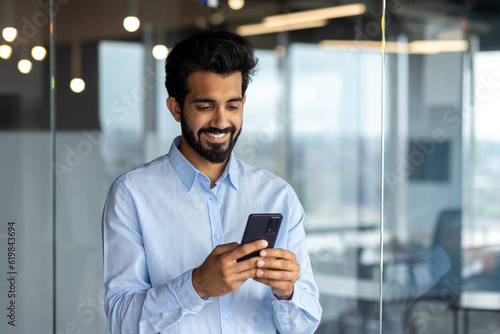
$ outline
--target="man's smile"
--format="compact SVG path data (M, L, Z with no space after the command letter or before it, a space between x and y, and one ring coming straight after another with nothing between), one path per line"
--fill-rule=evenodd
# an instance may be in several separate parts
M227 137L231 136L231 132L223 133L217 133L203 132L202 135L204 135L206 139L210 142L217 143L222 143L226 141Z

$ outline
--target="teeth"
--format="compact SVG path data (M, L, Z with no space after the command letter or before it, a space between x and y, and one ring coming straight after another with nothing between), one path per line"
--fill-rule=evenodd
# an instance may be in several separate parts
M221 138L225 135L224 133L218 134L208 133L209 136L216 138Z

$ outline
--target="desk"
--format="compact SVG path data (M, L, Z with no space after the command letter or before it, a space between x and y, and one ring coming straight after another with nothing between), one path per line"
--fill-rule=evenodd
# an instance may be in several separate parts
M495 312L500 312L500 293L498 292L468 291L470 292L461 292L460 298L458 302L454 308L454 333L458 333L458 312L463 311L464 313L464 319L463 324L465 334L469 333L469 312L472 311Z
M379 302L380 296L380 282L376 280L356 278L322 273L314 273L315 279L319 289L320 294L333 297L349 298L362 301ZM458 314L463 311L463 333L469 333L469 313L472 311L495 312L500 312L500 292L468 291L463 291L456 302L450 304L450 308L453 313L453 323L452 332L456 334L459 332L458 321L459 323ZM384 296L384 301L389 302L397 300L401 297L397 294L392 294L389 296Z

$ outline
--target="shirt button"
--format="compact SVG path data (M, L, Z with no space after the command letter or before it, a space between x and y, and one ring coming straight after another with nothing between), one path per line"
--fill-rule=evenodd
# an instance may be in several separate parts
M220 237L220 234L217 233L213 236L217 239L221 238Z
M228 314L224 314L223 317L224 319L228 319L229 315L228 317Z
M213 196L212 196L210 196L210 200L212 200L213 202L214 198Z

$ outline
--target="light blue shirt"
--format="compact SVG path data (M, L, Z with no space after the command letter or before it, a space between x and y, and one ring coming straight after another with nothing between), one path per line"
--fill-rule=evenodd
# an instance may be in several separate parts
M314 333L319 323L322 312L306 246L303 224L304 212L291 186L275 175L242 162L232 154L224 172L211 190L209 179L190 164L177 148L180 141L180 136L173 141L169 154L120 176L112 185L107 198L103 215L103 229L105 308L111 333L208 333L239 333L281 333ZM282 213L283 219L275 247L289 250L294 253L301 268L299 280L295 283L293 297L288 301L278 300L272 293L270 287L248 278L235 292L219 297L201 299L191 284L192 269L199 266L217 245L241 241L249 213Z

